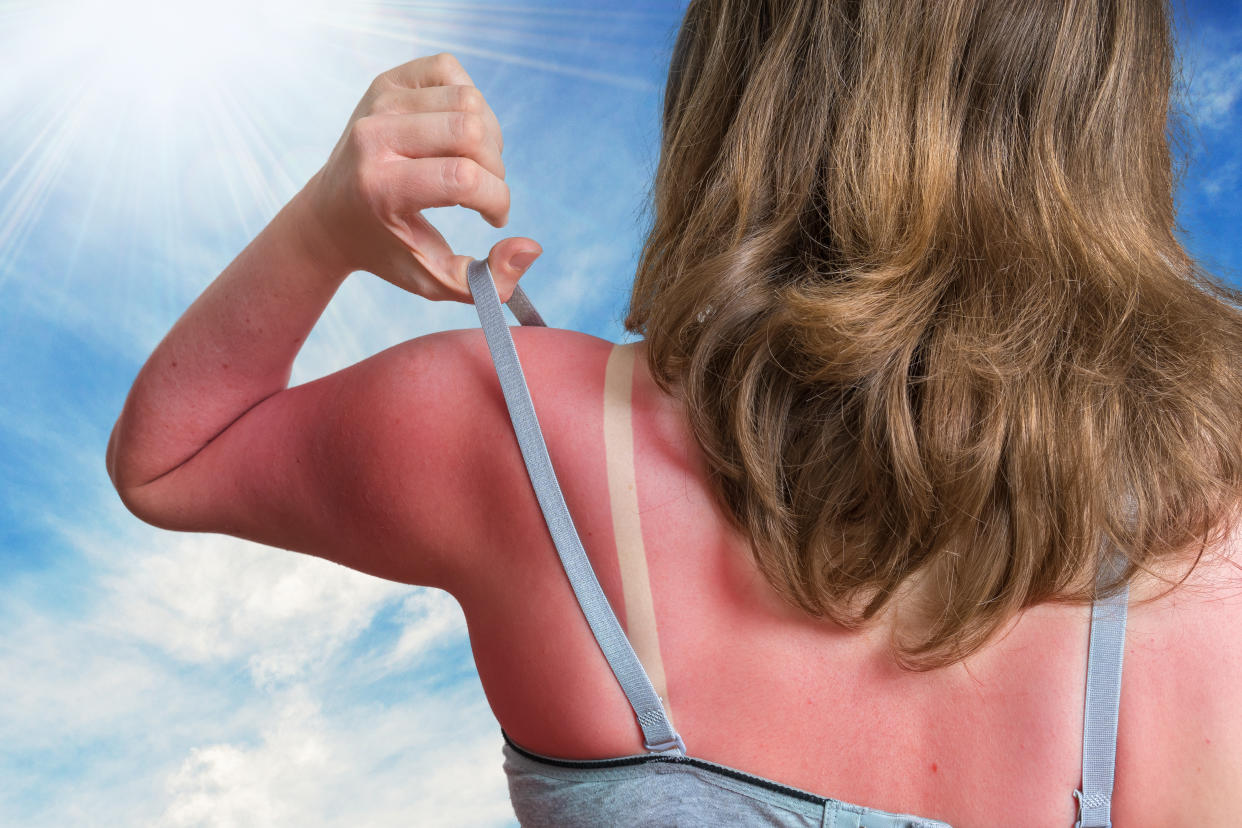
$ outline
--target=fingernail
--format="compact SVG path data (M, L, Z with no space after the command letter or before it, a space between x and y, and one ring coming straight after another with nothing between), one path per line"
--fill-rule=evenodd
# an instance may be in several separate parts
M526 250L513 255L508 262L510 269L517 271L524 271L539 256L541 251Z

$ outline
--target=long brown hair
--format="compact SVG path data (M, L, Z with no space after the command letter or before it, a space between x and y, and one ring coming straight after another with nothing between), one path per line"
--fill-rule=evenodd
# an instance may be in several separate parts
M1105 596L1162 561L1198 563L1206 545L1225 539L1242 487L1242 295L1195 263L1178 240L1173 197L1180 112L1169 103L1174 67L1167 2L1148 0L691 0L680 30L664 96L661 154L652 190L652 226L642 252L624 327L646 337L651 373L663 390L684 399L721 503L750 538L759 569L786 599L812 614L857 629L909 588L921 610L893 636L894 655L909 670L954 663L982 646L1020 610L1044 601L1090 602L1108 540L1126 562L1100 589Z

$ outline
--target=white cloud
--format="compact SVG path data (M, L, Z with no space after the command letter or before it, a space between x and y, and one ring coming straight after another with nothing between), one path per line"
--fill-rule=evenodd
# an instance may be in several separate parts
M1241 166L1238 160L1232 160L1221 165L1212 171L1211 177L1205 177L1201 185L1202 191L1213 198L1225 197L1229 198L1232 193L1237 191Z
M332 563L220 535L133 532L145 537L135 545L142 552L119 553L115 538L79 538L79 546L99 568L96 583L109 609L95 622L120 640L143 641L182 661L203 664L215 661L245 659L256 685L298 677L309 668L325 662L364 631L381 607L409 592L410 587L368 576Z
M66 570L21 576L0 598L0 696L6 700L0 728L0 824L39 826L74 824L178 826L504 825L513 823L501 765L499 729L474 676L446 684L436 673L436 662L470 659L462 610L447 593L388 582L324 561L223 536L167 533L137 523L113 498L92 527L45 519L64 538ZM408 691L391 692L397 682L408 682Z
M0 695L4 700L4 715L0 717L0 753L17 750L48 751L64 744L69 733L79 740L89 741L106 735L109 730L132 720L154 701L178 708L180 696L165 694L170 688L168 671L156 661L144 657L131 646L101 634L90 622L20 605L8 599L0 612L6 633L0 637Z
M6 701L0 721L0 824L31 826L91 825L210 826L296 826L513 825L501 764L501 737L476 680L422 687L411 673L408 692L381 702L366 700L348 661L310 671L305 679L267 690L232 682L229 671L174 670L146 648L132 646L85 623L59 623L43 613L17 613L5 606L6 636L0 640L0 690Z
M168 804L157 825L181 828L186 826L349 825L493 825L513 822L502 775L484 769L500 770L499 731L470 725L480 720L477 698L462 692L419 698L419 704L379 708L356 708L330 717L304 692L296 689L275 701L272 719L255 745L221 743L195 748L168 778Z
M1202 59L1196 69L1190 84L1189 97L1197 124L1203 127L1222 128L1231 123L1235 115L1235 107L1242 93L1242 54L1235 53L1220 59Z
M437 643L443 641L465 641L466 630L465 619L460 607L450 595L440 590L418 590L404 599L399 617L405 628L396 643L384 656L382 662L384 672L391 672L412 667L417 658L424 655Z

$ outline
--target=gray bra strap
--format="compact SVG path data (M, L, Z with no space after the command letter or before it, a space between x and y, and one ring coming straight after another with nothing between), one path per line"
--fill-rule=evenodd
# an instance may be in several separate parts
M1073 791L1079 806L1079 817L1074 828L1112 828L1110 810L1114 783L1115 755L1129 589L1128 583L1117 595L1093 602L1090 633L1083 734L1082 789ZM1110 566L1119 567L1126 563L1121 555L1106 557L1097 575L1097 585L1111 576Z
M495 367L528 474L560 559L586 620L613 672L635 712L648 750L685 755L684 743L671 726L661 702L609 604L586 555L559 486L534 409L509 328L506 323L494 280L485 260L474 260L468 267L468 283ZM517 287L508 304L523 324L543 324L529 301Z
M520 324L524 326L535 326L546 327L546 323L525 294L520 285L515 285L509 300L505 303Z

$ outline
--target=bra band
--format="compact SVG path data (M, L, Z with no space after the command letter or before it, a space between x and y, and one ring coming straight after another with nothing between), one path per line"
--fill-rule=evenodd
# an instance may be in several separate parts
M685 755L685 746L667 718L660 699L624 633L598 581L580 541L556 478L511 335L505 319L493 277L485 260L473 260L468 267L468 283L492 358L528 474L561 562L585 618L601 650L635 712L648 751ZM542 320L520 288L516 286L508 304L522 324L543 325Z

